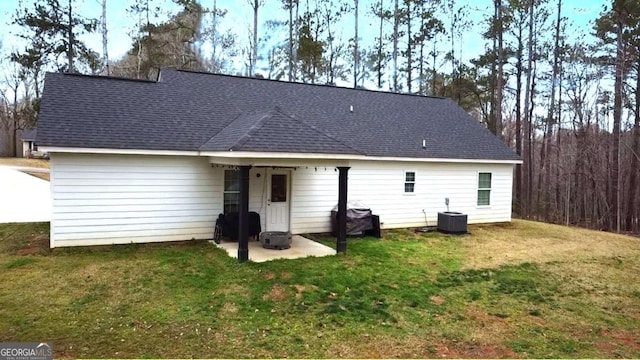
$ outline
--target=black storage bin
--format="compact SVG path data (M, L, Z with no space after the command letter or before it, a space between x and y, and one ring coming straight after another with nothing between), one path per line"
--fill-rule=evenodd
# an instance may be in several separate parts
M234 241L238 241L239 221L238 213L234 213L225 214L223 221L222 232L222 236L230 239ZM249 232L248 236L251 237L257 238L261 231L260 215L255 212L249 212L248 215L249 228Z
M372 229L364 231L365 236L372 236L377 238L381 238L380 217L377 215L372 215L371 217L372 225Z

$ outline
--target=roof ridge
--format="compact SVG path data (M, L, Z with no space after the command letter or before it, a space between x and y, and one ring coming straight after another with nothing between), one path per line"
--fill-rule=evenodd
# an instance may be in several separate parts
M339 89L350 91L358 91L394 95L415 97L436 99L445 100L449 97L430 95L426 95L406 93L402 93L373 89L362 88L362 87L355 88L324 84L307 83L295 81L284 81L275 79L241 76L230 74L215 73L204 71L163 67L162 69L167 69L178 72L187 73L206 75L228 77L242 79L261 81L265 81L274 83L293 84L303 86L326 88Z
M295 117L286 113L277 106L275 108L276 112L278 112L288 117L305 125L315 131L353 150L362 155L365 155L365 153L358 149L338 139L330 134L315 126L307 122L300 118Z
M231 149L240 148L250 140L252 136L264 123L267 119L273 116L272 112L267 112L258 119L248 130L245 134L238 139L238 141L234 143L231 147ZM256 112L256 115L261 114L258 112ZM234 122L238 119L237 119L232 122Z
M223 131L236 121L243 114L238 114L236 117L225 126L221 128L221 129L211 136L206 140L199 146L198 145L198 149L200 149L204 146L211 141Z
M79 73L59 72L47 72L47 74L52 74L66 76L70 76L86 78L90 78L106 80L115 80L135 82L148 83L158 83L154 80L144 79L139 79L117 76L106 76L102 75L84 74Z

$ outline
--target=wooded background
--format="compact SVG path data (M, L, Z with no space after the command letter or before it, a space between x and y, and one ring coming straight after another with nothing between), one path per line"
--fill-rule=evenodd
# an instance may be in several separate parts
M125 57L109 59L107 25L110 17L122 14L107 14L107 0L96 0L102 5L102 17L93 20L79 13L76 0L45 0L33 4L21 3L9 22L22 30L18 34L27 44L24 48L4 50L9 56L2 59L3 77L0 81L0 129L9 133L14 146L19 129L35 125L45 71L64 71L155 80L161 66L310 83L358 87L428 96L443 96L452 98L523 157L523 164L515 169L514 212L517 216L611 231L640 233L640 195L638 179L640 168L640 9L639 0L614 0L605 6L588 31L595 36L567 36L569 21L564 15L562 0L491 0L483 16L471 16L469 2L457 0L280 0L283 21L260 18L265 0L245 0L252 10L253 25L247 32L248 41L238 41L245 31L221 28L228 11L216 1L172 0L169 12L164 0L132 0L126 14L136 20L130 29L131 46ZM469 61L463 61L463 33L482 27L485 52ZM81 40L84 33L102 34L103 49L93 49ZM349 38L340 37L345 23L354 25ZM358 23L366 19L366 30ZM159 21L161 12L167 20Z

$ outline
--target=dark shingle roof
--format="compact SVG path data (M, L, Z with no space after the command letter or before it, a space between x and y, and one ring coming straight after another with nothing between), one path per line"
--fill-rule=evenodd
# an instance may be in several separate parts
M168 69L163 69L158 82L51 73L47 74L40 112L38 142L42 146L164 150L257 151L352 154L398 157L518 160L518 156L455 103L448 99L265 80ZM426 139L427 148L422 150L422 139Z
M25 141L33 141L36 139L37 133L37 128L26 128L22 130L22 140Z
M277 108L272 111L241 115L223 129L199 149L203 151L264 151L287 152L318 153L349 154L360 152L325 133L321 130L300 120L287 115Z

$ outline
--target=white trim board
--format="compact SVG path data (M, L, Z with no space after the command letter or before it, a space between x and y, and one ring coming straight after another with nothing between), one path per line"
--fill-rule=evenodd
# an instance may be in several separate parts
M196 151L163 150L130 149L93 148L82 148L60 147L38 146L41 151L52 153L77 153L100 154L110 154L133 155L163 155L194 156L201 156L200 152Z
M211 157L210 162L228 165L252 165L256 166L267 165L277 162L290 163L290 160L305 160L309 159L320 160L344 160L336 166L344 165L348 167L348 160L421 162L436 163L474 163L497 164L522 164L522 160L469 159L453 158L427 158L372 156L349 154L300 153L286 152L272 152L220 151L216 152L204 151L147 150L143 149L119 149L54 147L40 146L41 151L52 153L72 153L140 155L163 155L196 156Z

